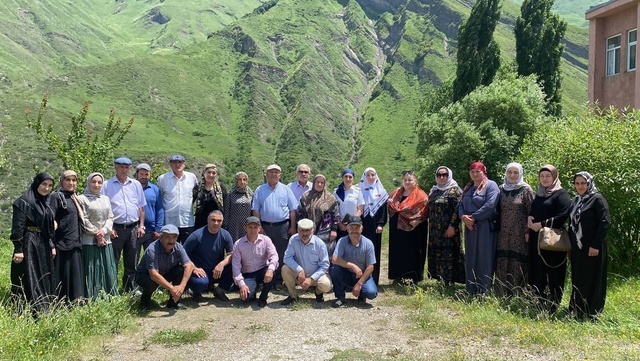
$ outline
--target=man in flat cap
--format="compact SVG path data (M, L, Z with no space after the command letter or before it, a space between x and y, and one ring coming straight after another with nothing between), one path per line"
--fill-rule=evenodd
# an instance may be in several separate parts
M123 283L125 291L132 291L134 287L135 269L137 260L136 255L137 239L144 237L145 231L144 225L146 200L142 186L139 181L129 177L129 171L132 163L130 159L125 157L119 157L114 162L116 175L104 183L102 193L110 199L112 211L114 216L113 223L113 229L110 234L116 263L118 263L122 253L124 266Z
M194 173L185 171L185 158L179 154L175 154L168 159L171 169L171 171L161 175L157 180L162 196L165 213L165 224L173 224L177 226L180 232L178 239L178 243L183 243L189 235L194 230L193 199L193 190L198 184L198 180Z
M160 234L160 230L164 224L164 209L159 188L154 184L150 182L152 170L149 164L145 163L140 163L136 168L135 178L140 182L143 189L146 201L144 226L145 230L144 237L138 238L136 248L136 260L139 260L141 248L143 252L151 243L159 238Z
M279 259L275 248L270 238L264 234L260 234L261 227L260 220L256 217L252 216L247 218L245 227L246 235L238 240L234 243L232 262L233 277L236 284L239 288L240 296L241 300L249 302L256 298L256 292L258 285L262 284L262 291L258 300L258 306L263 307L267 305L268 294L274 283L274 273L278 266Z
M166 307L174 309L186 308L180 301L192 272L194 267L182 245L177 242L179 231L175 225L168 224L162 227L159 240L153 242L146 250L136 270L136 282L142 289L142 294L140 304L141 309L146 310L150 309L150 303L152 294L158 287L162 287L168 290L170 294Z
M272 241L276 248L280 260L283 259L285 249L287 248L289 236L296 234L296 212L298 205L298 201L289 187L280 182L281 174L281 168L275 164L267 166L266 173L267 183L260 185L254 193L252 205L252 214L260 219L263 231ZM276 284L279 288L282 283L281 272L281 267L276 272Z
M333 283L333 287L336 299L332 305L333 308L341 307L345 302L345 292L350 290L359 302L365 302L365 299L373 299L377 297L377 287L371 276L376 262L374 247L372 241L361 235L363 227L361 218L357 216L351 216L348 221L347 229L348 235L339 239L332 258L333 264L330 269L330 273Z
M299 285L303 291L307 291L310 287L315 286L315 296L317 302L323 302L324 298L323 294L331 290L331 281L327 275L330 263L325 243L319 238L313 234L314 228L314 222L306 218L298 221L298 233L291 237L284 256L282 271L282 277L288 291L289 295L286 299L281 302L281 305L288 305L298 300L296 285Z

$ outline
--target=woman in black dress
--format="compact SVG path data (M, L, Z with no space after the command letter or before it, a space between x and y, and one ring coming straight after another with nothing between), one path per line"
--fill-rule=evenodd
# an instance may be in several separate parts
M84 298L85 294L84 264L82 259L81 226L83 212L75 192L77 185L77 175L75 171L67 170L60 175L60 188L51 195L51 203L57 225L55 233L55 243L58 254L55 261L56 275L58 283L58 295L68 301Z
M377 286L379 282L380 267L381 261L382 233L383 229L387 222L387 206L388 194L381 182L374 168L369 167L365 169L360 180L360 188L365 202L362 216L363 226L362 235L369 239L373 242L375 251L376 262L372 276Z
M55 287L54 267L53 260L56 254L56 250L53 242L54 228L54 215L49 205L49 195L54 184L53 177L48 173L44 172L36 175L30 187L13 204L13 218L10 238L14 245L11 267L11 290L14 297L23 298L32 305L33 313L39 313L48 309L54 295Z
M198 229L207 225L207 219L209 214L214 210L218 210L224 213L224 200L227 196L227 192L223 184L218 179L218 170L216 165L210 163L205 165L204 169L202 172L202 178L200 184L195 187L193 191L193 198L196 205L194 215L194 229Z
M573 176L574 186L578 195L574 198L570 214L570 237L572 245L571 256L572 284L572 292L570 302L570 311L580 318L588 317L594 320L603 310L606 298L607 276L607 246L606 237L610 222L609 209L607 201L596 189L592 176L587 172L579 172Z
M562 188L557 169L552 165L545 165L538 171L540 184L535 197L531 204L531 210L528 219L528 226L530 233L528 242L530 258L529 277L529 283L535 296L540 300L540 304L543 310L554 313L561 301L564 289L566 274L566 253L562 252L542 250L538 254L538 233L544 226L558 229L562 228L568 217L571 204L571 199L566 190Z

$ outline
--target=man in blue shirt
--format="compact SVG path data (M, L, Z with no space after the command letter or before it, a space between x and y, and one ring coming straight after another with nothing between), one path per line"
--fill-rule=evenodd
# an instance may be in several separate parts
M281 302L281 305L288 305L298 300L296 285L299 285L304 292L312 286L316 287L315 293L317 302L324 302L323 294L331 290L331 281L327 275L330 263L325 243L319 238L313 234L314 226L314 222L306 218L298 221L298 234L292 236L284 255L284 265L282 268L282 275L283 281L287 288L289 295L286 299Z
M184 247L189 257L195 265L194 271L189 280L189 286L193 293L193 300L199 303L202 299L202 292L210 288L215 282L219 285L212 289L214 296L221 301L230 301L222 289L229 291L233 283L231 260L233 249L233 240L231 234L221 227L223 223L223 213L218 210L214 210L209 215L207 219L207 226L199 228L189 235L184 244Z
M268 166L266 170L267 182L259 186L254 193L252 207L252 214L260 219L263 231L272 241L277 251L279 259L283 259L285 249L287 248L289 237L296 233L296 212L298 205L298 201L289 187L280 182L281 173L281 169L276 163ZM277 270L274 276L276 285L282 285L281 270L281 265Z
M146 200L144 224L145 232L144 236L137 239L136 250L136 262L139 261L141 248L143 252L155 240L159 239L160 235L160 230L164 224L164 211L162 199L159 188L154 184L150 182L152 168L146 163L140 163L136 168L135 176L142 186Z
M332 305L335 308L342 306L345 302L345 292L350 290L359 302L365 302L365 298L369 299L373 299L377 297L377 288L373 279L371 276L376 262L374 247L372 241L361 235L363 227L361 218L357 216L351 216L348 221L347 229L349 234L339 239L332 258L333 264L330 269L330 273L334 286L333 287L336 299Z
M151 294L160 286L168 290L170 294L167 304L167 308L179 309L180 308L186 308L180 301L181 297L185 290L186 286L194 267L182 245L177 242L179 232L177 227L171 224L168 224L162 227L160 239L153 242L146 250L141 260L136 269L136 282L143 289L140 304L142 310L150 309Z

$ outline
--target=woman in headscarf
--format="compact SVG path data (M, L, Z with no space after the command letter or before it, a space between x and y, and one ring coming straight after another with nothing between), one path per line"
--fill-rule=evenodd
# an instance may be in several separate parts
M363 227L362 235L369 239L373 242L375 251L376 262L372 276L377 286L379 282L381 249L382 245L382 231L387 222L387 201L389 197L374 168L369 167L364 170L360 180L360 189L363 195L364 202L365 202L362 215Z
M227 194L225 187L218 179L218 170L215 164L208 163L210 164L206 164L202 172L202 181L194 189L193 199L195 203L194 219L194 229L198 229L207 225L207 219L209 214L214 210L218 210L224 213L224 199L226 198Z
M54 210L57 227L55 233L55 243L57 251L57 256L55 260L56 278L58 282L58 292L59 296L70 302L85 297L85 285L82 256L81 231L81 210L75 192L78 180L76 172L72 170L65 170L60 177L60 188L52 194L52 209Z
M97 298L102 290L107 294L114 295L118 294L117 268L110 237L110 233L113 227L113 215L109 198L101 193L104 181L103 175L99 173L92 173L87 177L86 186L83 194L77 197L82 208L83 219L82 250L84 265L84 271L86 278L85 291L88 298Z
M553 251L541 250L538 254L538 232L544 227L561 229L567 220L571 205L571 200L566 190L562 188L557 169L552 165L544 165L538 172L540 185L537 190L536 195L531 205L531 210L528 218L530 267L529 268L529 283L543 310L554 313L561 301L564 289L566 273L566 253Z
M465 225L465 258L466 290L472 294L486 294L491 288L494 271L497 235L496 222L496 209L498 205L500 193L498 185L493 181L488 179L485 165L480 162L474 162L468 167L471 180L465 187L458 212L461 220Z
M54 295L56 283L54 269L54 259L56 251L53 241L54 231L54 215L49 205L50 193L54 184L53 178L49 173L43 172L35 176L31 185L13 204L13 213L12 226L10 238L14 245L11 267L11 292L18 300L23 298L32 305L33 313L39 313L48 309Z
M464 256L459 230L460 220L458 213L458 206L462 197L462 191L453 177L452 172L448 167L439 166L434 174L436 183L429 192L429 224L428 263L428 274L431 278L442 281L447 285L451 285L455 282L460 283L465 283Z
M498 234L496 257L496 273L495 277L496 289L499 293L506 296L521 292L527 284L528 276L529 253L528 249L529 231L527 225L527 218L530 212L534 194L533 190L523 179L523 169L520 163L509 163L505 169L504 182L500 187L500 199L499 203L500 227Z
M302 194L297 212L297 219L302 219L307 218L313 221L315 226L314 231L314 235L318 236L326 244L328 253L330 259L335 249L338 224L340 220L338 203L334 195L326 190L326 176L319 174L313 178L313 185L311 189Z
M364 199L361 190L357 187L353 185L354 177L354 171L350 169L345 169L341 174L343 182L334 190L334 195L339 205L339 212L340 220L338 227L337 237L338 239L344 236L348 235L346 225L342 222L348 215L353 216L362 216L364 205Z
M235 175L235 186L226 196L224 200L224 223L223 227L232 235L234 242L245 235L244 227L245 227L247 217L251 216L251 208L253 196L253 192L248 185L248 175L244 172L237 172Z
M415 174L411 171L403 171L403 185L393 191L388 200L389 224L389 252L388 279L403 282L411 282L415 284L423 279L424 267L426 259L428 204L428 196L419 186ZM377 258L376 263L381 262Z
M602 312L605 304L607 283L607 246L606 237L610 222L608 202L596 188L592 176L587 172L577 172L573 178L574 185L577 195L573 201L570 213L570 237L572 245L571 255L572 291L569 308L572 313L581 318L588 317L594 320Z

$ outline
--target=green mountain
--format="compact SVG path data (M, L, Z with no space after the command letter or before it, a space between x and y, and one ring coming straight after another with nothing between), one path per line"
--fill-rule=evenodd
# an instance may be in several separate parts
M388 189L396 184L395 176L414 165L416 138L414 128L428 89L451 78L455 71L456 35L459 24L470 13L470 1L442 0L287 0L273 1L79 0L72 3L60 0L41 2L6 0L0 6L0 104L4 118L5 145L13 164L5 179L5 201L13 199L24 189L32 173L32 165L58 173L60 167L25 125L24 108L36 108L43 93L49 93L48 119L61 125L80 110L84 99L90 102L89 118L96 128L105 122L112 106L122 118L135 117L135 123L120 152L138 161L160 162L175 151L188 157L188 168L197 172L201 164L212 161L220 164L227 181L238 169L248 171L253 187L262 181L261 170L273 161L283 166L283 181L293 178L296 163L309 162L313 171L325 173L335 187L340 170L349 166L359 173L367 166L377 167ZM586 101L588 31L584 26L569 26L563 65L565 111L571 111ZM515 58L513 27L520 8L515 2L505 1L497 35L506 63ZM56 127L63 135L65 126ZM559 6L572 2L558 1Z

